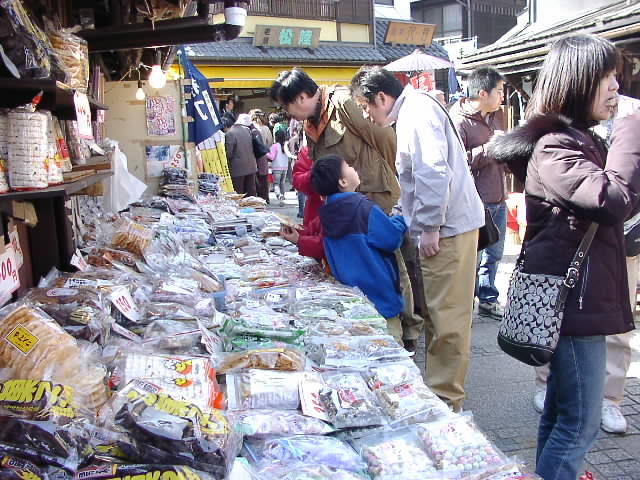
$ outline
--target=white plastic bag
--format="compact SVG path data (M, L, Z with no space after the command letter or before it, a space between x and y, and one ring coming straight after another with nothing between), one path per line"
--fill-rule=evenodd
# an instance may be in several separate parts
M109 149L112 163L113 175L109 180L105 181L104 207L107 212L117 212L126 208L129 204L138 201L147 188L145 183L141 181L128 171L127 164L127 157L119 148L119 142L110 139L106 139L105 144Z

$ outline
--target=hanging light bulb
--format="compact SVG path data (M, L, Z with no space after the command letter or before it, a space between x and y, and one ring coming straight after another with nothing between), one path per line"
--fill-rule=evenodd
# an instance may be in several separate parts
M148 80L151 87L155 89L159 89L163 88L166 84L166 78L164 73L161 67L161 51L157 51L157 62L152 67L151 72Z
M137 87L138 86L135 96L136 99L140 101L144 100L146 96L144 91L142 87L142 83L140 79L138 81Z

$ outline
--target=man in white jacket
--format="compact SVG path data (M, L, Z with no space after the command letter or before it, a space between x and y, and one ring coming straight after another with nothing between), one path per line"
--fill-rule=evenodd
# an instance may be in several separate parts
M436 100L408 85L403 89L398 80L389 72L380 67L364 67L352 78L351 93L372 121L381 126L396 124L397 144L396 164L401 190L400 204L411 234L417 240L426 302L430 320L426 322L427 347L426 364L426 380L431 389L457 411L461 410L464 399L464 383L470 355L470 336L473 308L478 229L484 225L484 210L468 167L466 154L459 137L445 110Z

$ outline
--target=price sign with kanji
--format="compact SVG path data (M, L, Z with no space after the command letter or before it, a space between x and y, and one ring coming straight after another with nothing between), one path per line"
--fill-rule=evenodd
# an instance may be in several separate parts
M93 132L91 122L91 113L89 101L87 95L76 91L74 94L74 100L79 136L85 139L93 139Z
M20 351L22 354L27 355L35 346L38 343L39 339L25 328L23 325L19 324L7 335L5 336L5 340L11 345Z
M141 319L142 313L131 296L128 289L124 287L117 288L110 296L110 299L114 306L126 317L130 320L136 322Z
M0 253L0 296L13 293L19 288L20 284L17 268L17 263L15 257L15 252L13 248L6 247L1 255Z
M254 45L265 47L287 47L310 48L317 48L319 44L321 29L310 27L295 27L264 25L256 25L256 29L254 37Z

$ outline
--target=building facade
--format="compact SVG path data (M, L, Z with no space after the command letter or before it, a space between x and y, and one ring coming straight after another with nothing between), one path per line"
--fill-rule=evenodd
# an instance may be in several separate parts
M186 46L186 53L203 74L209 78L218 98L222 100L232 97L237 101L237 111L247 111L252 108L273 109L267 90L280 71L296 67L304 68L318 84L348 84L361 65L384 65L412 52L417 45L385 44L385 36L390 20L375 17L380 8L390 16L393 11L399 15L409 10L408 0L390 5L381 5L379 0L300 0L293 2L274 0L250 0L246 26L238 38L232 41L199 44ZM448 59L447 51L435 43L425 48L429 54Z

